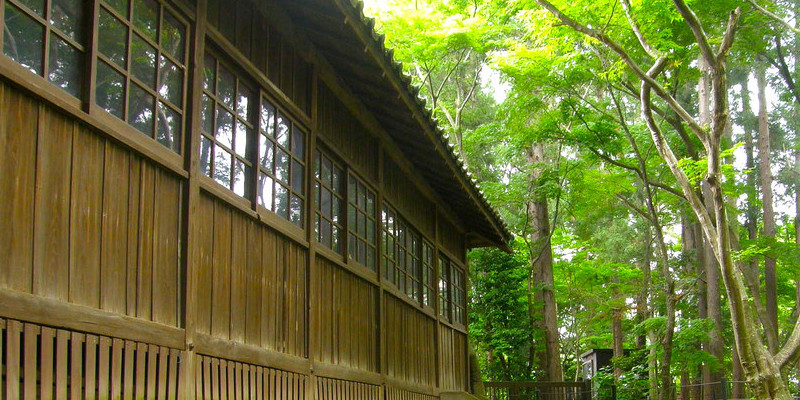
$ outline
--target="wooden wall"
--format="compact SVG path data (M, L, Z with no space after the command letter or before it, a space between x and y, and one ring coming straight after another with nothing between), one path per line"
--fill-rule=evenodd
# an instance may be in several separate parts
M117 132L93 107L59 100L66 95L43 80L10 84L10 60L0 58L0 299L15 298L14 313L0 306L0 398L131 398L276 399L431 400L441 391L467 388L466 330L454 328L434 310L415 303L373 272L313 242L312 213L308 213L304 230L255 209L189 168L192 158L169 152L137 132ZM209 43L228 48L233 60L247 64L242 69L310 129L308 148L324 147L361 178L437 248L464 263L463 232L449 222L430 194L387 149L394 145L353 108L354 100L329 78L311 79L318 74L288 36L265 23L260 2L209 0ZM313 167L308 163L306 189L311 190ZM42 305L57 305L56 311L41 311ZM62 318L53 317L60 309L70 311ZM182 149L193 151L188 138ZM27 309L37 313L25 320Z
M318 255L316 259L315 281L314 290L317 297L314 314L316 321L316 328L313 334L315 345L314 353L316 361L374 372L378 372L378 291L375 286Z
M307 250L271 229L227 205L222 201L205 194L201 198L198 216L200 220L196 248L198 252L199 271L197 291L206 295L197 296L197 331L214 337L255 346L304 358L307 353Z
M0 285L2 287L174 326L180 326L181 293L179 289L183 280L180 264L181 179L117 144L94 133L84 124L71 119L5 83L0 81L0 165L0 221L4 221L0 234Z
M436 384L437 369L436 358L436 321L425 314L416 310L405 302L389 294L385 297L386 367L386 373L390 376L418 384L432 386Z

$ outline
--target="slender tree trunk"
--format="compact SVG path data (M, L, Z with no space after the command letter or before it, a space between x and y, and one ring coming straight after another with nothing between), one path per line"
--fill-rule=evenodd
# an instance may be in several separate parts
M759 107L758 120L758 142L760 169L760 177L762 193L763 227L763 236L774 239L776 232L773 204L771 163L770 158L770 136L767 111L766 88L766 66L765 62L758 62L756 72L757 78ZM777 306L776 263L774 257L766 256L764 270L766 309L766 319L770 320L767 336L778 337L777 326ZM770 350L773 354L777 352L777 346L770 346Z
M723 341L721 333L721 313L719 275L719 266L715 259L712 246L707 240L701 240L704 254L702 262L705 278L705 294L700 301L706 301L704 307L706 314L699 317L704 318L709 318L714 321L714 325L709 333L709 340L703 344L704 349L715 358L720 366L723 360ZM710 126L712 122L711 114L710 79L709 65L701 56L698 62L700 67L701 75L698 86L699 110L699 121L701 125ZM702 369L702 380L705 385L702 387L704 400L714 400L714 393L710 384L721 381L721 375L716 366L710 366L705 362ZM707 208L710 213L713 207L710 188L704 184L703 193Z
M624 356L624 347L623 349L624 335L622 326L623 312L622 308L619 304L620 300L616 288L614 288L613 293L616 303L612 311L612 333L613 343L614 371L613 369L615 384L619 385L619 380L622 374L622 370L618 364L618 359ZM618 280L615 276L614 280L616 284Z
M548 381L563 381L563 372L560 357L560 348L557 315L557 308L554 291L553 258L550 240L550 225L547 198L536 195L529 203L529 209L533 249L531 256L531 266L533 270L535 294L534 298L538 304L542 305L539 324L544 333L545 339L545 347L543 357L541 357L544 375L544 379ZM537 143L532 146L528 155L528 162L533 165L545 162L544 153L544 144ZM533 179L538 179L541 173L541 168L534 168Z

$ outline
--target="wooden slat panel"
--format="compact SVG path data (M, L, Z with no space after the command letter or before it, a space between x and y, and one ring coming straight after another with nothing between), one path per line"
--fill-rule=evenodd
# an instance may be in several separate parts
M369 400L381 398L381 387L382 386L329 378L317 377L316 398L322 400L328 399L357 400Z
M252 221L247 224L247 258L246 262L247 266L246 281L246 303L245 320L246 328L245 343L257 346L261 344L261 318L262 320L261 308L263 284L262 251L262 230Z
M37 373L39 366L37 362L38 340L38 326L30 324L23 324L23 345L24 349L23 358L23 395L25 399L36 399L37 382L38 378Z
M104 141L92 133L82 128L75 131L72 164L72 198L70 222L70 301L76 303L96 308L100 307L100 251L102 239L102 205L103 199L102 186L98 182L103 182L105 146Z
M106 145L103 190L102 211L101 286L101 308L108 311L121 314L126 314L126 290L127 264L128 214L128 182L130 161L128 153L112 145Z
M425 314L416 310L405 302L392 296L385 296L385 329L387 374L398 379L414 383L433 386L436 378L435 337L436 321Z
M6 360L5 371L6 385L5 389L6 399L18 399L20 394L20 372L21 355L20 353L22 326L20 322L13 320L8 320L6 332Z
M168 388L167 399L170 400L175 400L177 397L177 384L180 376L179 372L178 362L181 356L181 351L174 349L170 349L169 366Z
M319 279L315 279L315 291L319 297L318 305L320 309L317 315L318 319L316 324L313 341L316 345L313 353L318 361L370 371L377 371L377 323L377 313L368 311L376 309L371 306L378 302L377 289L368 282L318 256L315 266ZM355 313L351 310L363 310Z
M195 217L200 219L196 225L198 226L196 240L196 244L194 248L198 253L197 261L199 264L197 282L197 293L202 294L197 297L196 327L198 332L206 334L211 334L212 295L212 285L214 242L213 232L214 212L214 201L209 197L204 195L200 197L199 210Z
M96 376L97 366L97 349L99 341L98 337L93 335L87 335L86 338L85 377L86 375L85 390L85 398L89 399L96 398L97 394L96 390L97 386Z
M132 341L125 341L123 375L123 399L129 399L134 398L134 385L135 375L134 364L136 356L136 343Z
M120 399L122 394L122 373L123 368L122 361L124 346L124 341L116 338L112 340L111 359L111 367L110 365L111 374L110 381L111 399Z
M156 168L142 161L141 166L141 176L140 180L138 212L139 216L138 227L139 235L137 239L139 245L137 260L138 264L137 273L138 280L137 293L137 318L152 319L152 291L154 243L154 218L156 179Z
M155 399L157 387L157 373L158 359L159 347L155 345L147 345L147 369L146 398Z
M32 289L32 265L34 206L34 198L38 109L36 102L14 89L3 83L0 87L0 125L0 205L0 220L2 224L0 231L0 268L0 285L29 293Z
M83 372L84 363L83 358L83 348L85 340L85 336L83 333L71 332L70 353L70 368L69 372L70 378L70 399L78 399L82 398L82 391L83 389L85 376Z
M110 398L110 384L109 379L111 371L110 370L110 357L112 341L107 337L99 337L99 347L97 352L98 356L97 366L98 374L97 389L98 387L98 396L101 398Z
M134 390L135 398L140 399L145 398L146 390L145 392L145 387L147 380L147 344L137 343L136 346L136 380Z
M165 347L159 347L158 372L158 380L157 384L158 390L158 399L167 399L168 379L168 373L169 357L170 349Z
M57 330L56 335L55 360L55 381L56 385L55 392L55 398L59 400L67 400L68 386L69 381L68 376L68 343L70 336L70 332L63 330Z
M70 240L70 187L72 155L72 139L74 123L58 113L48 112L43 115L43 129L40 134L36 172L37 176L35 211L34 248L34 294L54 298L64 301L68 300Z
M126 313L130 316L138 316L138 284L139 262L140 250L139 246L140 242L140 196L142 184L142 161L135 157L129 157L128 195L128 224L127 240L126 263L127 267L126 286Z
M211 332L212 336L226 339L230 337L230 297L231 237L231 210L220 202L216 202L214 216L214 241L213 266L212 309Z
M48 327L42 327L41 332L41 351L40 394L39 398L43 400L49 400L53 398L54 380L54 353L55 330Z
M242 214L237 212L232 214L231 232L232 236L231 247L231 310L230 314L231 320L231 332L230 339L240 343L245 343L246 299L247 292L246 277L248 264L247 255L247 228L248 220Z
M178 261L179 253L178 244L179 234L181 190L180 183L165 171L159 170L156 176L156 202L154 206L154 219L156 232L154 245L153 270L153 320L162 323L174 326L178 324L177 311L178 307L177 298L179 279L178 272L179 268Z

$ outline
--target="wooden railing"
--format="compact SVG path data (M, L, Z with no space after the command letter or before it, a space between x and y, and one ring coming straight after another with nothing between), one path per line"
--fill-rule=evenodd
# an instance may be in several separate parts
M591 382L485 382L487 397L491 400L591 400L592 396Z

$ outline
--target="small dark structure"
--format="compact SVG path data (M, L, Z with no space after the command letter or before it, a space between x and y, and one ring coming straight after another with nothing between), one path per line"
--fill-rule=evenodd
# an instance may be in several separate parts
M582 375L584 380L591 380L600 369L607 366L611 366L611 360L613 356L613 349L592 349L580 355L583 361L583 373Z

